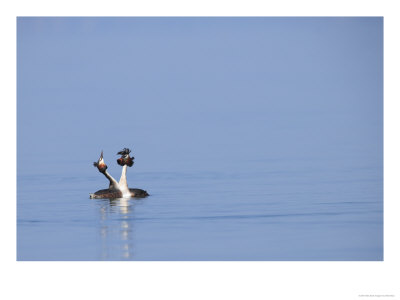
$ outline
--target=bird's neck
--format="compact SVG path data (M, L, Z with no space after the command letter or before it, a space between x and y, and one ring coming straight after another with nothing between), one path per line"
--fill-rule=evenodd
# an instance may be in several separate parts
M107 170L102 173L105 175L105 176L110 182L109 188L111 189L113 189L111 188L120 190L120 187L118 183L107 171Z
M128 188L126 175L127 171L127 165L125 165L122 167L122 171L119 183L118 183L121 190L123 194L129 194L129 188Z

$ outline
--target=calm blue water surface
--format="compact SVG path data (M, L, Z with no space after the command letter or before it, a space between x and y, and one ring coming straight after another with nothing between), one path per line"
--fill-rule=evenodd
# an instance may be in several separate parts
M240 164L223 166L221 162L214 164L221 167L193 172L191 168L182 167L176 171L161 170L157 172L135 172L134 166L128 173L129 186L146 188L152 195L145 199L129 199L101 200L89 199L88 193L107 186L107 182L97 170L89 166L80 177L65 173L45 173L38 175L20 175L18 179L18 259L23 260L379 260L383 259L382 238L382 179L379 175L380 169L373 165L357 165L355 161L281 160L242 160Z
M17 176L17 260L383 260L383 18L23 18L17 20L17 145L18 153ZM90 200L88 194L108 187L108 181L90 164L97 160L102 149L111 174L118 179L122 170L116 163L116 153L124 147L132 148L137 163L127 171L129 187L145 189L152 195L145 199Z

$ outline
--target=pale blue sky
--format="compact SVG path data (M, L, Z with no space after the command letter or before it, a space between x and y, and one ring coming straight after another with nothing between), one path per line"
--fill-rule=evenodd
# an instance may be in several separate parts
M361 157L382 166L383 82L383 19L378 17L364 18L88 18L22 18L17 19L18 41L18 162L18 171L29 172L43 166L43 161L93 161L102 148L113 160L119 148L133 147L137 157L146 162L146 168L173 167L166 160L193 160L204 159L204 164L224 160L229 164L238 163L238 159L279 158Z

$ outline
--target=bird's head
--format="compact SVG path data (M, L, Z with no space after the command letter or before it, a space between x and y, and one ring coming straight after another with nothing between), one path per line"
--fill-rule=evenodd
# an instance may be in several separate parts
M98 161L93 163L94 166L98 168L98 170L102 173L104 173L108 167L107 166L104 161L103 156L103 152L102 150L100 157Z
M127 148L124 148L124 149L118 152L117 155L121 155L121 157L117 159L117 163L122 166L126 165L130 167L134 164L134 157L130 157L130 154L131 150Z

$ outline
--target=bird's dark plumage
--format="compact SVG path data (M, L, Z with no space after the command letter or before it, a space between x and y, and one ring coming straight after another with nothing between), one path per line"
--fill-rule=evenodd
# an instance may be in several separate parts
M103 189L96 192L92 194L90 194L90 198L95 199L107 199L105 198L111 199L118 198L122 198L123 196L122 192L116 189L111 188L109 189ZM148 196L149 196L148 192L144 190L135 188L133 189L129 189L132 198L144 198Z
M117 155L127 155L132 151L128 148L124 148L124 149L118 152Z

